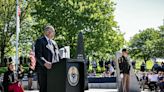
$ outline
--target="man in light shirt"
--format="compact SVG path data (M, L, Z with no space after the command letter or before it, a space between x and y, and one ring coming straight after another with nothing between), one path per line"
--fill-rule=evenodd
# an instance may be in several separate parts
M111 64L107 65L109 66L109 72L110 76L114 76L115 71L112 65Z
M152 72L148 75L149 84L148 85L151 91L152 89L153 91L152 87L153 89L152 84L155 88L156 90L157 88L158 76L159 75Z

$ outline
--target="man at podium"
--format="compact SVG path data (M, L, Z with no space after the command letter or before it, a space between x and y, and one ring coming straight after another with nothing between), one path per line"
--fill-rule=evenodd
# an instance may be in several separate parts
M44 29L44 36L38 39L37 40L35 45L35 49L36 65L36 70L38 78L38 82L40 87L39 92L47 92L47 70L50 69L51 69L53 63L59 62L59 52L58 47L55 41L53 41L53 39L55 35L55 28L54 30L53 26L46 26Z

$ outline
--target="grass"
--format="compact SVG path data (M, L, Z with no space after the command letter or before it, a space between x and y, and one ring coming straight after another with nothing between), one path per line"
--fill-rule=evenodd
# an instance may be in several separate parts
M146 66L147 70L151 70L154 63L152 63L154 62L150 60L146 62ZM136 66L135 66L137 70L140 70L140 66L142 63L142 61L136 61ZM101 72L105 71L105 67L102 68L102 71L99 65L97 67L97 73L103 73ZM8 70L7 69L6 67L5 67L1 67L0 70L0 75ZM91 65L90 64L88 71L90 74L92 71L93 70ZM24 67L25 72L27 73L28 69L28 67ZM159 65L160 65L160 64L159 63Z
M151 70L153 66L154 62L153 64L153 61L150 60L146 62L146 68L147 70ZM142 63L142 61L136 61L136 66L135 66L137 70L140 70L140 67Z
M147 70L151 70L154 64L154 62L150 60L146 62L146 68ZM138 61L140 60L136 61L136 66L135 66L137 70L140 70L140 67L142 63L142 61ZM105 67L104 66L101 72L101 69L99 65L98 64L97 71L99 73L101 73L103 71L105 71ZM90 65L88 71L90 73L91 73L93 69L92 70L92 65ZM160 63L159 64L160 66Z
M0 75L6 72L7 71L7 67L1 67L0 70ZM24 72L27 73L29 68L28 67L24 67Z

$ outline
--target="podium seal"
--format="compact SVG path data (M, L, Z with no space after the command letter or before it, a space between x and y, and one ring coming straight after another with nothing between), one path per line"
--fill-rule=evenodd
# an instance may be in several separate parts
M67 74L68 81L71 86L76 86L79 82L79 73L78 69L74 66L71 66L68 70L68 76Z

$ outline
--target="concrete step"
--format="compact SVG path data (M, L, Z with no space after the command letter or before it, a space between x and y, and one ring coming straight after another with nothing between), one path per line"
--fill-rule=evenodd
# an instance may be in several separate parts
M89 88L102 89L117 89L117 83L90 83L88 84Z
M85 92L118 92L117 89L88 89L90 90L86 90ZM33 90L31 91L25 90L25 92L40 92L37 90ZM140 91L143 92L150 92L150 91L146 89L145 91ZM154 92L156 91L151 91Z

